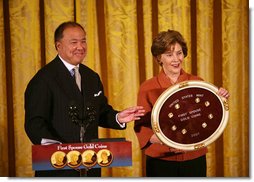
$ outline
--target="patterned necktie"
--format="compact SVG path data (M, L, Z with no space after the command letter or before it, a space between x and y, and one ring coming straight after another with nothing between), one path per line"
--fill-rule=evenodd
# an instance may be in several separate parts
M74 69L74 74L76 83L80 91L81 91L81 76L79 72L79 68L77 67L72 68Z

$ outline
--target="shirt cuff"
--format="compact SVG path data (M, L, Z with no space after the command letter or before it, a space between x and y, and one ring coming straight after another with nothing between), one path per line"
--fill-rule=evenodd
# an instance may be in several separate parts
M117 112L115 119L116 117L116 121L122 129L123 128L125 127L125 123L123 123L121 124L118 120L117 118L118 114Z

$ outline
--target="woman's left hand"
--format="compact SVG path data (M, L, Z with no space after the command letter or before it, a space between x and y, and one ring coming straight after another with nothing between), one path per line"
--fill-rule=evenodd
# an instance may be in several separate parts
M219 87L218 93L219 95L227 99L228 99L230 95L229 96L229 92L225 89L221 87L220 89Z

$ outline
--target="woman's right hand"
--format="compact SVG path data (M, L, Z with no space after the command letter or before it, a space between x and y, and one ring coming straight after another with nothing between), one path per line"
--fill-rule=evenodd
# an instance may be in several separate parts
M153 143L157 143L163 145L163 144L155 134L153 134L150 139L150 143L155 144Z
M155 143L159 144L164 145L155 134L153 134L150 139L150 143L155 144ZM179 153L185 153L185 151L183 150L170 147L169 146L169 150L170 152Z

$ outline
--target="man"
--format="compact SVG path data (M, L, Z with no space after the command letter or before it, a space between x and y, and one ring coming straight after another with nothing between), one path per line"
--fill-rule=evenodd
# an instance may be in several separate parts
M144 113L143 107L139 106L132 107L119 112L113 109L108 103L103 91L103 87L99 75L81 63L85 57L87 52L86 33L82 26L75 22L64 22L55 30L55 46L58 53L55 59L40 70L38 72L29 83L25 92L25 131L33 144L42 144L49 141L55 141L63 143L74 143L86 141L90 141L98 138L98 126L116 129L126 129L125 123L139 119ZM36 171L34 176L68 176L72 177L81 175L82 171L70 170L57 170L53 171ZM101 176L99 168L89 170L86 174L88 176ZM74 67L79 67L79 72L75 72L75 76L80 75L81 79L81 83L76 83L75 79L72 75L72 71Z

